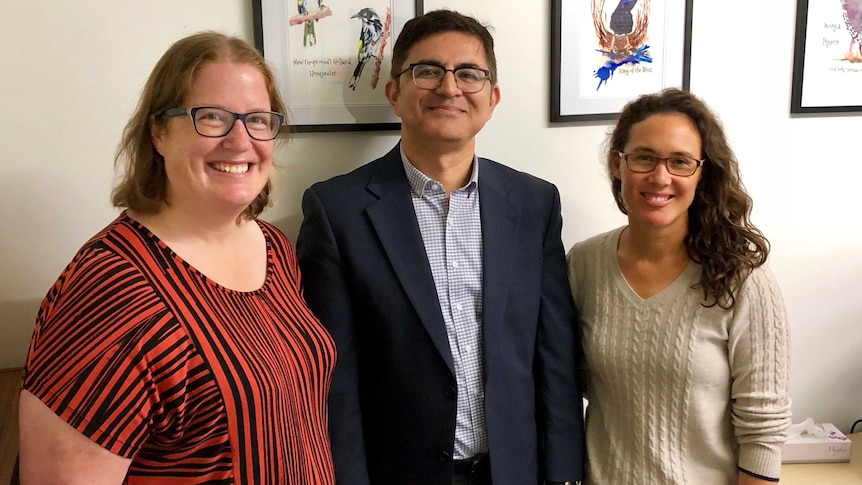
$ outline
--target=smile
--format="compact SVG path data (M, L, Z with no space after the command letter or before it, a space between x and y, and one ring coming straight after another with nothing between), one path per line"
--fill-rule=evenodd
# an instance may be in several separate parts
M665 194L645 193L641 193L641 195L647 203L650 205L662 207L668 204L674 197L673 195Z
M213 163L209 165L217 171L225 173L236 174L240 174L248 172L251 165L247 163L241 164L217 163Z
M464 113L466 110L453 105L441 105L437 106L432 106L430 109L434 111L449 113Z

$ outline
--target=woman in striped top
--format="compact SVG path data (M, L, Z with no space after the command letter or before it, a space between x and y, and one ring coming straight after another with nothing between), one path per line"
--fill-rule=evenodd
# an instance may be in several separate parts
M112 194L114 204L127 210L84 245L50 290L41 306L27 361L20 407L21 483L80 483L179 484L333 484L334 478L327 431L326 399L335 357L334 342L304 304L293 248L277 228L256 218L268 204L274 140L284 122L285 107L275 85L274 76L259 53L240 39L203 32L178 41L165 53L152 72L118 150L117 163L125 163L125 175Z

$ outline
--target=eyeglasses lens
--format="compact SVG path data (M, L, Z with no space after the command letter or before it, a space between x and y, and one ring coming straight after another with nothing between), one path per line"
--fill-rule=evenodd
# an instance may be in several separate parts
M206 107L198 109L194 116L194 123L196 131L203 136L212 137L218 137L225 136L233 127L236 119L241 119L250 137L259 140L271 140L278 135L281 123L279 116L272 112L252 112L241 115L236 115L223 109Z
M424 89L433 90L438 88L442 85L444 77L448 71L440 66L432 65L418 64L413 67L413 79L416 86ZM452 71L455 78L456 84L461 91L465 93L474 93L480 91L483 87L488 77L484 71L476 68L460 67Z
M624 154L627 166L632 172L641 173L648 173L654 171L660 162L665 162L668 172L673 175L686 176L692 175L697 169L700 161L685 157L660 157L647 153L636 153Z

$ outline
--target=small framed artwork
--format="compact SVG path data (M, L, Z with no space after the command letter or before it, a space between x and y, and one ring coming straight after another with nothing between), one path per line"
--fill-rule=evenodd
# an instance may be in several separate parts
M299 132L394 130L400 127L399 119L394 115L384 93L384 86L389 77L394 42L405 22L423 12L423 0L340 0L331 4L326 0L252 0L255 43L275 72L281 92L289 109L288 115L292 130Z
M843 0L821 1L797 0L797 9L793 77L791 93L791 113L817 113L862 111L862 35L862 0Z
M552 0L551 122L614 120L626 103L641 95L672 87L689 89L693 0Z

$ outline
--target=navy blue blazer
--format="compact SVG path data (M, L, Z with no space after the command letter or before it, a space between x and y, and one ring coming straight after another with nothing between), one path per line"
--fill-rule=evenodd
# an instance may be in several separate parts
M338 354L329 400L329 426L337 482L342 485L451 484L456 408L456 382L445 326L411 198L398 145L385 156L344 175L313 185L303 196L304 220L296 243L306 301L335 338ZM485 159L479 159L479 188L483 245L483 366L486 418L493 483L497 485L530 485L545 479L558 481L583 479L584 447L577 319L567 280L558 189L552 184Z

